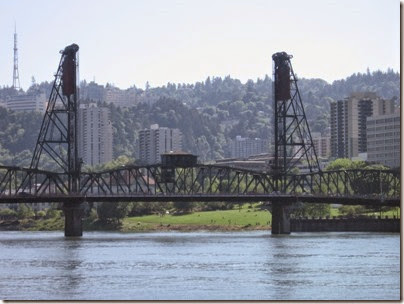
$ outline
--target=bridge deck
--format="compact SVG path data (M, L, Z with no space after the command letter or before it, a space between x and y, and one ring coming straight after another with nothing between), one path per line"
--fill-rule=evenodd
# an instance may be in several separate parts
M80 195L53 195L31 196L27 195L21 196L0 196L0 204L19 203L61 202L69 203L92 202L170 202L174 201L191 202L211 202L216 201L235 202L268 202L293 203L298 202L328 204L357 205L371 205L396 206L400 206L400 198L392 198L382 199L378 197L350 196L335 196L335 197L320 195L302 195L280 194L260 194L246 195L224 194L177 194L153 195L135 194L105 195Z

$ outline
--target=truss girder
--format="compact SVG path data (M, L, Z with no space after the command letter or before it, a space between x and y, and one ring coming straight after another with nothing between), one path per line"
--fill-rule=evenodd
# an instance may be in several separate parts
M378 197L387 199L400 197L400 174L393 170L344 170L315 172L304 174L286 175L281 179L277 178L271 173L211 165L201 165L196 167L182 168L173 168L174 176L169 180L164 180L163 169L159 166L134 166L99 172L87 172L80 175L79 195L96 195L102 197L125 195L143 195L148 197L170 195L217 195L219 201L221 195L227 195L250 196L268 194L270 196L278 193L274 185L277 180L286 190L286 194L298 195L322 195L332 197L349 197L374 198ZM67 174L51 172L42 170L0 166L0 197L25 196L37 197L51 195L63 195L68 196L68 179Z

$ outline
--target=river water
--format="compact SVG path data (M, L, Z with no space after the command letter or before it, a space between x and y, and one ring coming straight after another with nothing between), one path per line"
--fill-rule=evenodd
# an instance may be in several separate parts
M129 233L85 232L82 238L65 239L62 232L0 232L0 299L8 300L209 300L398 300L400 296L400 234L366 233L296 233L285 236L271 236L270 231L254 231L250 232L199 232Z

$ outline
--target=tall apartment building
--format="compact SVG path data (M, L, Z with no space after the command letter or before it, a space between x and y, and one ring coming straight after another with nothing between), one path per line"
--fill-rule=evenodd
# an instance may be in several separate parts
M99 107L95 104L86 104L80 105L78 116L79 132L78 140L79 142L79 154L85 164L92 166L110 161L113 159L113 144L112 125L110 119L110 113L108 108L103 107Z
M376 116L367 118L367 159L368 161L380 163L393 168L400 166L400 113L398 112L393 114Z
M314 145L317 156L318 157L325 158L329 158L331 155L331 141L330 136L325 136L323 135L319 132L312 132L311 135L312 135L313 145Z
M40 93L36 94L23 94L14 96L6 100L6 108L10 110L17 111L38 111L44 113L46 109L47 100L45 93Z
M178 129L172 129L164 127L159 127L159 124L154 124L148 129L141 130L139 133L138 146L138 157L140 161L146 164L154 164L161 162L160 154L168 152L173 151L180 151L182 148L182 132Z
M231 158L248 158L249 156L256 155L269 152L269 141L258 138L251 139L249 138L244 138L240 136L236 136L235 140L231 142L230 152L231 154Z
M348 98L330 103L331 111L331 156L337 158L348 158L357 157L359 153L363 153L367 151L366 121L368 117L380 115L390 114L394 112L394 100L383 100L373 93L357 93Z

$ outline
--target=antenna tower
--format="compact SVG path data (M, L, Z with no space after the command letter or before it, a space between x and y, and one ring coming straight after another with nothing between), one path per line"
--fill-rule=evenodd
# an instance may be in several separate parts
M18 55L17 40L17 36L16 27L15 25L14 40L14 59L13 78L13 85L12 87L17 90L21 89L20 88L20 84L18 68Z

